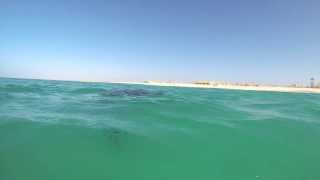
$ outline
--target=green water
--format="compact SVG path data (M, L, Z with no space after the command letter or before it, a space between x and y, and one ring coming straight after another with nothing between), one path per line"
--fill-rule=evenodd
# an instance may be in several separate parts
M102 180L248 180L266 179L275 180L320 180L320 95L310 94L280 93L187 88L159 87L131 85L30 80L0 79L0 180Z

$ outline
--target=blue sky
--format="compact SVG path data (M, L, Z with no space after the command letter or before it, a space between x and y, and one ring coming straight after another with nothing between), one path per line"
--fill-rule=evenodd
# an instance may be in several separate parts
M284 84L291 83L307 83L310 77L320 78L320 0L222 0L218 1L212 0L111 0L107 1L97 0L48 0L30 1L0 0L0 76L11 77L75 80L106 81L161 80L190 81L199 80L249 81L264 83Z

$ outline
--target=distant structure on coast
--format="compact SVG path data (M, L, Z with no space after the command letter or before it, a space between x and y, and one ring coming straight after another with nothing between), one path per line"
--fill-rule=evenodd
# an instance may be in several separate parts
M253 86L258 87L259 85L260 84L254 83L249 83L251 82L243 83L233 83L227 82L211 81L195 81L197 82L193 82L193 84L201 85L214 86Z
M314 88L315 86L314 85L315 79L312 77L310 80L310 88Z
M195 82L194 83L194 84L201 85L208 85L212 84L208 81L197 81Z

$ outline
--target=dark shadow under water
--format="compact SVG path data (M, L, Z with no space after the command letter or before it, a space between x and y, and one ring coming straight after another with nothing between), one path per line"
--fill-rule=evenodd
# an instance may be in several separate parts
M112 89L103 94L105 95L103 96L112 97L122 97L126 96L131 97L147 97L162 96L164 93L161 91L154 91L143 89Z

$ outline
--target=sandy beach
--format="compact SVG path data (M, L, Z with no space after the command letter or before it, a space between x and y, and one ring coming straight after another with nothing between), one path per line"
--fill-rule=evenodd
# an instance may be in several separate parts
M266 85L253 86L247 85L249 86L239 85L234 85L230 84L226 85L222 84L212 85L206 85L190 83L185 83L165 82L118 82L116 83L135 84L148 85L155 86L159 86L180 87L201 88L205 88L226 89L240 90L253 91L261 91L282 92L303 93L320 93L320 88L314 88L296 87L276 86L264 86Z

